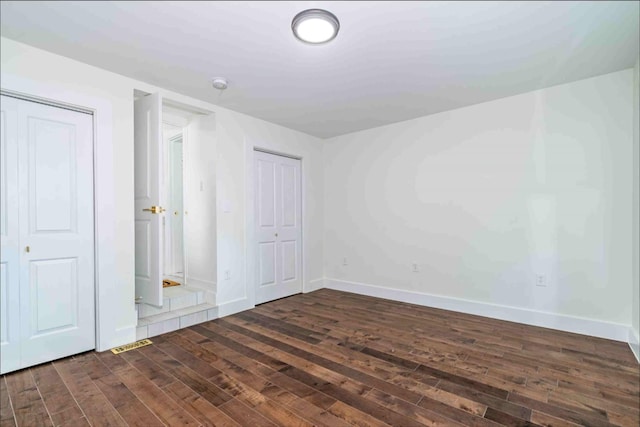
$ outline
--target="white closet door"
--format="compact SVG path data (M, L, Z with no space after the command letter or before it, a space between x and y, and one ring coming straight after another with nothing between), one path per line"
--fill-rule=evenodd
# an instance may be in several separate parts
M162 141L162 100L160 94L153 94L134 101L134 174L135 224L135 285L136 297L142 297L142 302L161 307L163 303L162 281L163 253L162 213L158 211L152 212L153 207L160 210L162 206L163 172Z
M20 369L20 293L19 282L20 260L19 252L20 242L18 182L18 158L17 121L18 99L2 96L0 104L0 373Z
M255 212L257 245L256 250L257 283L256 292L256 304L262 303L302 292L301 261L302 245L300 160L255 151Z
M93 147L92 120L91 115L26 101L18 101L18 141L20 238L20 289L21 366L28 366L89 350L95 348L94 259Z

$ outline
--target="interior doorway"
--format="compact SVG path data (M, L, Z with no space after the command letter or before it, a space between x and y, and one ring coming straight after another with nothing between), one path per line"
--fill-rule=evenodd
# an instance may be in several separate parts
M136 130L134 168L135 181L136 249L136 297L142 297L138 301L138 322L136 335L138 339L174 330L196 319L208 319L206 311L214 307L217 271L215 117L212 113L190 108L162 98L160 94L144 94L135 99L136 113L134 124Z

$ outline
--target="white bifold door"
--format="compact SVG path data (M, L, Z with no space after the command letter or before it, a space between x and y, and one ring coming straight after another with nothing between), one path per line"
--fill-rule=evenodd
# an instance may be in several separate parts
M95 348L94 204L93 187L93 124L92 115L6 96L1 96L0 191L1 198L0 217L1 250L0 267L0 373L7 372L89 350Z
M302 292L302 228L300 160L259 151L255 151L255 185L256 257L256 304L262 303Z

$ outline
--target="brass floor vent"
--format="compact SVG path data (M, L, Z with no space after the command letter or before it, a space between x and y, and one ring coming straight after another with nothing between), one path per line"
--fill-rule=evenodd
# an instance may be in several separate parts
M131 350L135 349L152 344L152 341L148 339L144 339L136 342L111 349L112 353L117 354L118 354Z

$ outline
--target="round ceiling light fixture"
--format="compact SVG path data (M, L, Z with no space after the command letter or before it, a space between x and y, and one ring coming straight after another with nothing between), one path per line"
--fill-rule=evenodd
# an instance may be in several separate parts
M299 13L293 18L291 26L294 35L300 40L306 43L313 44L321 44L326 43L335 38L338 33L340 26L337 17L330 12L322 9L308 9Z

